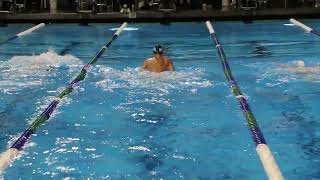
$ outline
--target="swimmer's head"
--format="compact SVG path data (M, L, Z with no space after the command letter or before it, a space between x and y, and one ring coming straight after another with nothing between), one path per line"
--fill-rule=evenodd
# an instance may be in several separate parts
M305 64L303 60L298 60L294 62L295 65L299 67L305 67Z
M153 53L156 54L162 54L163 52L163 47L162 49L161 45L156 45L153 49Z

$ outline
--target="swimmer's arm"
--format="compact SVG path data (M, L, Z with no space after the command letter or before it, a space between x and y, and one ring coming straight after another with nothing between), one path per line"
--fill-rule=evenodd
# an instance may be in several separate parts
M147 60L145 60L143 65L141 66L139 70L142 71L146 70L147 68Z

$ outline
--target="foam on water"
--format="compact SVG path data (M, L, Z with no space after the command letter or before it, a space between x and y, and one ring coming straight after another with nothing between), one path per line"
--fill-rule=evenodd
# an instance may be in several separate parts
M152 151L148 148L143 146L131 146L133 147L128 147L128 150L132 150L145 151L149 152Z
M319 82L320 80L320 72L306 73L296 73L288 71L287 67L296 67L296 65L297 61L292 61L287 63L279 65L279 63L268 63L269 65L268 64L267 68L265 63L255 63L250 65L250 67L258 69L259 73L259 77L256 82L260 82L266 79L270 79L274 82L268 82L266 85L270 87L279 86L283 86L281 85L286 84L289 82L297 82L301 81L310 82ZM308 65L308 67L311 67L316 65ZM310 64L314 64L312 61Z
M1 63L0 68L1 75L0 76L0 91L7 92L20 90L26 87L39 86L45 81L45 77L55 75L55 69L59 68L62 66L67 66L70 71L75 70L74 66L79 66L81 63L79 59L71 55L67 55L61 56L54 52L50 50L47 52L39 54L41 55L25 56L15 56L8 60Z
M118 70L108 67L100 67L99 73L101 73L104 79L96 83L97 86L102 88L106 91L112 91L116 89L143 89L146 91L144 93L160 94L164 95L168 94L170 90L183 91L187 90L194 91L194 89L212 86L212 82L203 78L205 74L205 69L188 69L180 70L173 72L153 73L146 71L139 71L139 68L127 68L122 71Z
M118 104L116 104L113 108L129 113L137 122L141 123L156 124L160 122L162 118L157 116L149 115L150 107L145 106L146 104L153 105L159 105L164 107L172 108L173 104L178 97L187 94L197 94L198 89L213 86L214 83L204 78L206 74L205 69L199 68L178 69L176 72L172 72L154 73L146 71L139 71L139 68L127 68L123 70L118 70L108 67L100 67L99 72L94 71L102 75L103 79L97 82L96 81L96 86L101 88L105 91L112 93L113 91L118 92L124 92L128 95Z

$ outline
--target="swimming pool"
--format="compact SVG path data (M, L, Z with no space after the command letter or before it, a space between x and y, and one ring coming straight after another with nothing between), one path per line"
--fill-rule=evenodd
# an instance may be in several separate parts
M52 177L58 179L161 179L267 179L256 153L255 148L237 102L233 96L225 79L217 53L204 23L174 23L170 25L150 24L129 24L130 29L124 32L91 70L85 81L81 83L80 87L66 99L48 122L31 139L21 155L3 175L5 179L40 179ZM318 116L318 106L320 74L306 75L292 74L277 68L279 64L290 64L293 60L304 59L307 65L316 65L318 61L320 39L312 34L303 33L299 28L284 25L289 21L258 21L252 24L243 24L239 22L216 22L215 29L227 55L234 76L243 92L248 96L249 102L267 141L286 179L320 179L319 165L320 145L320 120ZM112 35L119 24L90 24L90 26L80 26L76 24L51 24L40 30L0 47L0 91L1 95L0 110L0 149L2 153L19 136L34 119L95 54ZM152 55L152 47L156 44L161 44L166 47L166 53L174 61L177 71L157 75L137 70L144 60ZM14 24L0 30L0 40L4 40L11 34L22 31L31 26L27 24ZM320 24L314 20L302 20L316 29L320 29Z

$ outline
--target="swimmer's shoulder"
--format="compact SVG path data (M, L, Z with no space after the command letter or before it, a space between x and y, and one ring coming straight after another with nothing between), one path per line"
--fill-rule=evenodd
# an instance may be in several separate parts
M154 60L154 57L153 57L146 59L145 62L150 62Z
M149 58L144 61L144 65L148 65L148 64L152 63L153 59L154 58Z
M171 59L170 59L166 57L164 58L167 65L168 64L172 64L172 63Z

